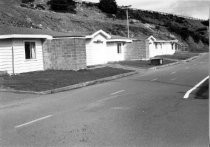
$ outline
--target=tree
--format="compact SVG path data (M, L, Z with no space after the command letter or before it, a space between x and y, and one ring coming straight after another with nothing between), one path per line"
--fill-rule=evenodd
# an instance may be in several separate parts
M22 3L33 3L35 1L33 0L22 0Z
M74 0L50 0L48 4L50 4L50 6L51 10L58 11L64 11L62 12L70 11L74 12L76 10L74 10L76 7L76 2L75 4Z
M201 23L206 26L209 26L209 20L205 21L202 21Z
M98 7L99 5L99 9L100 9L104 12L111 14L116 14L118 9L117 6L117 4L115 0L100 0Z

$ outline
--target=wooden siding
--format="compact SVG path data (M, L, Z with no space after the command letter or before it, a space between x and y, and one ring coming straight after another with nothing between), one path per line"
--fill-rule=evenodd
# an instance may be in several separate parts
M107 61L110 62L117 61L121 61L125 60L124 54L125 54L124 46L126 45L124 45L121 43L120 42L121 46L121 53L118 54L117 49L117 44L119 43L108 43L107 46L107 50L106 48L107 54Z
M15 73L19 73L35 71L43 70L43 56L42 47L42 43L41 39L29 39L31 40L23 39L14 39L12 45L13 43L14 55L14 71ZM35 42L36 54L36 58L34 59L25 59L25 46L24 42L26 41L30 41Z
M157 43L157 45L154 44L156 43L150 42L149 47L149 56L150 58L153 57L160 55L172 55L175 53L175 49L176 48L172 49L172 43Z
M86 42L86 50L87 66L88 66L100 64L104 64L107 63L106 50L106 39L103 35L99 34L97 35L92 39ZM97 41L102 41L100 42L96 43Z
M0 71L6 71L7 73L11 73L13 72L12 67L12 43L10 42L13 42L9 39L4 39L6 40L0 40Z

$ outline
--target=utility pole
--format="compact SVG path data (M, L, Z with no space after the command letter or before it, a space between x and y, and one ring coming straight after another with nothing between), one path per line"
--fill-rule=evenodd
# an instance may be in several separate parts
M126 6L122 6L122 9L125 9L126 11L127 25L127 37L130 38L130 34L129 23L129 18L128 9L132 6L130 5Z

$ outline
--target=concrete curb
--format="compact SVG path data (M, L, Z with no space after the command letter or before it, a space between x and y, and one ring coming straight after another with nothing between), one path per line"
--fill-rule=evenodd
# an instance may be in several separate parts
M33 91L24 91L20 90L6 89L0 89L0 92L6 92L21 93L34 94L43 95L56 93L60 92L67 91L80 88L85 87L87 86L96 84L106 82L117 79L125 77L139 73L136 71L132 71L134 72L130 72L117 75L109 77L99 79L91 81L89 81L81 83L68 86L54 89L50 90L37 92Z
M185 60L181 60L171 63L159 66L155 67L149 68L151 70L155 70L166 67L179 64L182 63L191 61L196 59L200 56L204 54L200 54L197 56L195 56Z
M169 66L176 65L181 63L182 62L179 61L175 62L163 65L149 68L151 70L156 70L162 68L168 67Z

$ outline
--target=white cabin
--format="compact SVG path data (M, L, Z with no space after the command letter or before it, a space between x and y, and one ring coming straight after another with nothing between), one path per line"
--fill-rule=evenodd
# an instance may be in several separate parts
M149 44L148 46L149 58L150 58L160 55L172 55L176 52L177 48L177 44L178 40L157 40L155 37L151 36L147 39Z
M51 39L52 37L48 35L37 35L12 34L8 35L0 35L0 71L3 71L8 73L9 74L17 74L27 72L35 71L44 70L43 63L43 51L42 44L45 39Z
M120 61L125 60L125 54L124 56L125 50L125 44L128 43L132 42L132 41L126 38L121 38L116 36L112 36L108 34L102 30L100 30L91 35L86 36L86 56L87 66L99 65L100 64L105 64L109 62Z

